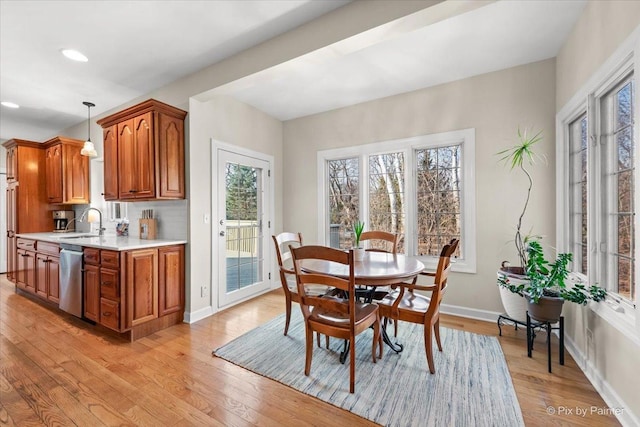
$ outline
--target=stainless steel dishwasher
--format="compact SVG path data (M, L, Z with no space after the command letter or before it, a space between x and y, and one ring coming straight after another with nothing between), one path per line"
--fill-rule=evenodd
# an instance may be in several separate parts
M71 244L61 243L59 278L59 308L78 317L82 317L83 313L83 275L82 271L83 259L83 252L81 246Z

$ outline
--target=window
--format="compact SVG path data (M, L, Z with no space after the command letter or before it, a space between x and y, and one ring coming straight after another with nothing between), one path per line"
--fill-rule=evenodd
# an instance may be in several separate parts
M570 170L569 193L571 199L569 216L570 226L570 249L574 256L573 263L573 271L587 275L588 259L587 253L588 249L587 239L587 120L586 112L569 124L569 158Z
M429 267L435 267L441 248L454 237L461 239L454 271L475 272L475 205L474 170L475 130L464 130L324 151L318 154L320 192L320 205L325 207L320 223L320 242L327 242L331 247L348 248L353 245L351 225L358 219L365 221L365 230L383 230L400 234L398 252L420 257Z
M574 256L573 271L585 275L588 282L606 288L608 293L607 304L593 304L592 308L620 330L634 337L640 336L640 318L636 312L638 299L636 258L638 233L636 221L637 154L637 98L633 56L628 54L618 57L614 56L558 114L557 188L558 192L558 250L572 252Z
M633 134L634 116L633 94L634 82L633 77L629 76L602 97L600 101L601 116L600 137L603 152L601 156L603 192L605 202L603 207L601 240L605 242L604 261L607 291L616 293L624 301L631 304L635 301L634 256L635 237L634 186L635 175L634 160L634 138Z

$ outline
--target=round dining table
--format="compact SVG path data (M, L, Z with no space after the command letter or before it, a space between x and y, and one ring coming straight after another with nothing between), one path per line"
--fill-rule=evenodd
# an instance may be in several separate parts
M354 271L355 281L357 285L378 286L386 286L403 282L410 282L425 268L423 263L416 259L402 254L397 254L369 251L365 253L363 260L354 262ZM302 261L301 266L303 271L320 273L342 278L348 279L349 273L349 267L346 265L320 260L307 259Z
M366 251L363 260L354 262L354 275L356 285L362 285L372 287L387 286L412 282L425 268L423 263L416 259L402 254L395 254L383 252ZM349 277L349 266L322 260L306 259L301 261L301 267L304 272L324 274L346 279ZM404 349L400 343L392 343L390 338L386 332L385 328L381 328L383 340L394 352L399 353ZM347 342L345 342L345 350L339 359L344 363L348 351Z

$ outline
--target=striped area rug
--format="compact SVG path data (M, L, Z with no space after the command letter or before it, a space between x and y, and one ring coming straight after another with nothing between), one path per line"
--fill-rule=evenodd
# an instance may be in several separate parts
M422 326L400 322L397 340L405 346L403 353L395 354L385 346L383 358L374 364L371 359L372 330L366 331L356 338L356 394L349 394L349 374L348 361L343 365L338 361L343 341L331 338L330 348L319 348L315 346L310 377L304 375L305 352L304 347L304 328L300 312L294 308L288 337L283 336L284 314L213 351L216 356L382 425L395 426L524 426L523 418L502 350L496 338L441 327L443 352L439 352L434 342L435 375L429 374L424 348Z

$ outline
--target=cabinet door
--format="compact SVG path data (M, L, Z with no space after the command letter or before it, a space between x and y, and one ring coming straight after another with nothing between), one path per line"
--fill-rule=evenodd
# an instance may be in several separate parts
M158 171L157 175L159 180L157 187L159 192L157 198L163 198L180 199L185 197L185 193L184 170L185 166L184 149L184 121L180 119L163 114L159 114L158 119L158 140L156 141L158 154Z
M97 322L99 321L100 297L100 274L99 267L94 265L85 265L84 270L84 317Z
M6 192L7 235L7 278L11 281L16 282L17 261L16 252L17 248L16 241L16 211L17 183L9 183Z
M63 203L72 204L88 204L90 200L89 175L89 157L81 155L81 147L73 145L64 145L63 150L64 160L63 165L64 199Z
M50 147L46 150L45 155L46 183L47 197L49 203L62 203L63 201L62 152L62 145L58 144Z
M133 118L135 132L134 136L136 155L136 168L135 172L136 176L136 198L155 198L155 155L152 112Z
M137 191L136 184L136 150L134 136L134 124L133 119L117 123L118 141L118 188L119 198L124 200L134 198Z
M59 301L59 258L55 257L48 257L47 272L47 279L48 285L47 294L47 298L51 301L58 303Z
M118 200L118 155L117 126L114 125L103 130L104 152L104 191L103 195L105 200Z
M157 277L158 267L158 249L144 249L127 252L125 258L126 269L127 309L127 326L132 327L158 317L158 281Z
M30 292L35 293L36 276L35 263L35 253L30 251L26 251L23 249L17 249L17 284L22 288Z
M8 182L13 182L17 181L18 177L17 158L17 147L13 147L8 149L7 148L6 161L7 173L6 178Z
M36 254L36 263L35 270L36 268L35 288L36 294L44 298L47 298L47 266L48 260L46 255Z
M184 246L171 246L159 248L159 272L158 276L159 284L159 315L163 316L173 312L182 311L184 307Z

